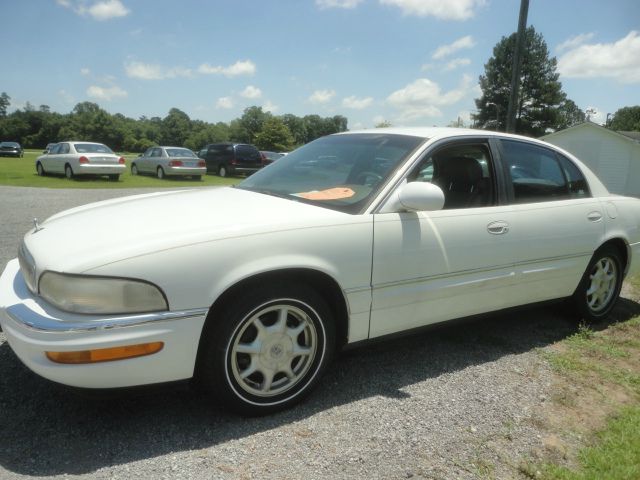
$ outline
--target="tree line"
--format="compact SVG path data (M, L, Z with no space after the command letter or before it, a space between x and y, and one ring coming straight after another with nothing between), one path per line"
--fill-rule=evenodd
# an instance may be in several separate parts
M185 112L173 107L164 118L143 116L138 119L129 118L119 113L111 114L93 102L79 102L69 114L62 114L51 111L49 106L41 105L37 108L27 102L24 108L7 114L10 103L10 96L4 92L0 96L0 141L18 141L25 148L43 148L49 143L64 140L83 140L103 143L117 151L143 152L152 145L167 145L182 146L197 151L207 144L228 141L254 144L263 150L288 151L322 136L347 130L347 118L340 115L324 118L317 115L308 115L301 117L291 114L276 116L256 105L245 109L242 116L228 123L222 122L213 123L191 119Z

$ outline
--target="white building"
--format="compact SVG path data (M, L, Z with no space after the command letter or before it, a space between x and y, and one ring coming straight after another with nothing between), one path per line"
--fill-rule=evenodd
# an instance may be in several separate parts
M542 137L541 139L564 149L573 154L590 167L612 193L640 197L640 134L636 132L616 132L588 121Z

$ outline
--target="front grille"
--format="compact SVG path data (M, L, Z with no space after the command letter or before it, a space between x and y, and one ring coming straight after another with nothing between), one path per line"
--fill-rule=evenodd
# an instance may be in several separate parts
M18 257L21 271L26 284L30 291L35 293L36 289L36 270L35 263L31 255L23 242L19 248Z

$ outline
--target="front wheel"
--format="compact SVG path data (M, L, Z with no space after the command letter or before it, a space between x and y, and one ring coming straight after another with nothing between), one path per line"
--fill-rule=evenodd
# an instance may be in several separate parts
M45 170L44 170L43 166L39 161L36 166L38 176L45 176L46 174Z
M135 175L134 176L139 174L138 168L136 164L135 163L131 165L131 175Z
M611 246L605 246L596 251L589 264L578 286L571 299L573 305L582 318L588 322L597 322L607 317L615 305L621 289L623 278L623 264L619 251Z
M323 298L310 288L303 285L280 284L276 287L249 292L236 298L210 321L216 322L205 330L202 347L204 351L201 361L199 379L206 389L217 394L227 407L244 415L262 415L284 409L302 400L316 385L332 356L335 342L334 320L330 310Z

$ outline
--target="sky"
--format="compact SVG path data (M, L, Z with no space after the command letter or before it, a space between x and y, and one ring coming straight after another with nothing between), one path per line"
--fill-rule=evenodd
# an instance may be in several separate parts
M350 129L370 128L385 120L395 126L446 126L460 117L467 124L480 93L478 81L497 41L517 30L519 0L0 0L2 23L0 31L0 90L11 96L10 112L31 102L32 106L48 105L54 112L69 113L78 102L93 101L112 114L120 113L132 118L164 116L175 106L194 119L228 122L241 116L244 109L255 104L274 114L347 116ZM556 57L564 92L583 110L591 109L591 119L602 124L608 115L625 106L640 105L640 0L530 0L528 22L544 37L551 55Z

